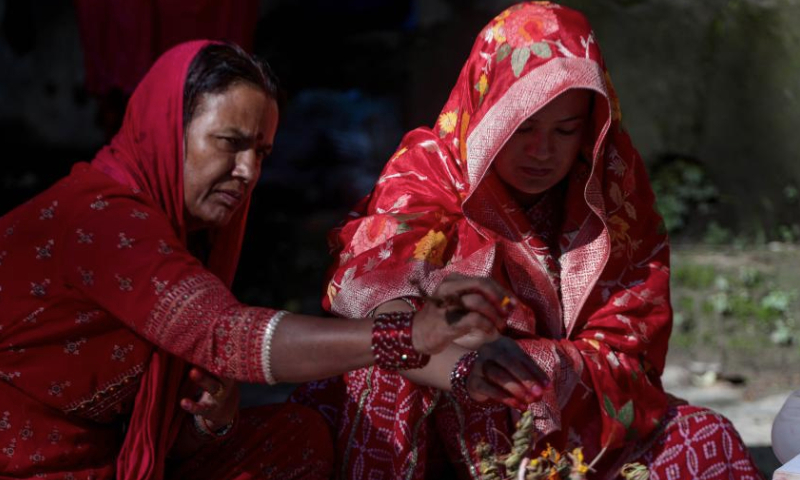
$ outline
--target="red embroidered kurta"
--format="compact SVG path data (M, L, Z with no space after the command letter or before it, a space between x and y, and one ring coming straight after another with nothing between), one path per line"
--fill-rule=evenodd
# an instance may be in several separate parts
M0 455L1 471L23 475L66 465L94 468L102 460L114 459L122 438L121 421L129 414L140 382L154 348L158 347L221 375L247 381L264 381L260 363L261 341L270 310L249 309L238 304L221 280L206 270L197 259L188 253L161 210L142 192L137 193L84 164L66 179L0 220L0 247L3 257L0 273L0 306L3 312L0 349L0 371L4 382L0 406L4 419L0 434L4 455Z
M642 161L621 125L619 107L592 30L582 14L549 2L528 2L507 9L482 30L434 129L420 128L409 133L382 172L373 191L332 236L337 258L323 303L326 308L343 316L363 316L388 300L416 295L415 278L430 292L450 272L490 276L510 287L523 304L509 317L506 334L515 339L553 380L542 401L527 406L535 416L536 437L559 448L582 446L589 460L607 447L599 472L611 472L654 437L669 406L660 381L671 327L668 243ZM346 375L347 397L338 425L338 460L343 478L422 478L437 458L432 449L440 438L463 475L476 477L474 449L479 441L489 441L501 452L509 447L500 432L509 433L513 420L504 406L482 411L455 402L449 395L415 385L396 374L369 367ZM517 205L490 167L497 153L521 123L565 90L583 88L595 93L588 142L567 179L527 212Z
M182 44L163 55L133 94L122 129L92 163L76 165L69 176L0 220L0 477L17 478L161 480L164 476L168 451L186 415L179 407L179 387L186 379L185 362L191 362L217 375L249 382L264 382L264 331L275 310L242 306L229 291L239 253L247 206L242 207L226 227L208 231L210 249L204 265L188 251L183 206L183 85L190 62L207 41ZM320 424L308 411L294 407L274 408L243 414L236 437L225 443L232 451L202 456L204 468L183 466L184 478L271 478L326 477L330 462L330 444L325 435L301 435ZM271 434L280 434L287 445L276 446Z

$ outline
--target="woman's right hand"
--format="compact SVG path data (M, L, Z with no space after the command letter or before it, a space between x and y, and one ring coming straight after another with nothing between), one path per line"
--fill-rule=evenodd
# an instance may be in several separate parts
M474 332L480 332L484 335L493 336L505 329L506 319L516 301L503 287L490 278L467 277L459 274L451 274L442 281L420 311L415 314L412 332L412 341L416 352L431 355L441 352L456 339Z
M526 409L527 405L540 400L545 388L549 387L550 381L546 374L541 369L514 340L507 337L501 336L498 340L485 344L478 349L478 354L473 367L467 379L466 387L471 398L478 402L493 400L515 409L522 410Z

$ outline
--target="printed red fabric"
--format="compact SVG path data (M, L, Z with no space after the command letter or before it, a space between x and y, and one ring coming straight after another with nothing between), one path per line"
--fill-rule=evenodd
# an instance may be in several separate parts
M189 460L170 470L167 478L178 480L186 479L199 480L328 480L333 467L333 454L331 441L321 417L311 409L291 404L277 404L242 410L234 432L223 441L209 443Z
M408 133L380 175L374 190L331 237L337 256L323 305L342 316L363 316L387 300L418 295L410 280L418 280L428 293L450 272L491 276L510 287L522 302L508 321L508 332L551 377L553 385L542 401L527 406L535 414L537 435L558 447L582 444L589 459L604 448L619 456L656 430L667 409L667 400L660 383L671 326L668 243L643 164L621 124L620 109L594 35L586 19L576 11L548 2L528 2L511 7L492 20L480 33L434 129L420 128ZM506 432L513 419L503 407L484 415L449 401L446 395L414 385L398 375L372 368L345 375L349 398L339 426L339 453L345 478L367 478L373 471L422 479L428 440L444 431L461 437L462 463L469 465L474 445L482 437L501 443L493 429ZM513 200L490 167L496 154L523 121L568 89L588 89L594 93L590 139L567 179L529 212ZM435 418L444 401L457 411L450 425Z
M275 310L248 307L238 303L228 289L236 269L247 208L245 204L226 227L210 231L210 253L205 265L189 252L183 212L183 85L190 62L207 41L183 44L166 53L146 76L131 99L122 130L91 164L76 164L71 174L37 197L0 218L0 378L4 394L0 396L0 471L16 478L78 478L163 479L166 456L185 414L179 407L179 386L186 380L185 360L216 374L244 381L264 382L261 358L264 329Z

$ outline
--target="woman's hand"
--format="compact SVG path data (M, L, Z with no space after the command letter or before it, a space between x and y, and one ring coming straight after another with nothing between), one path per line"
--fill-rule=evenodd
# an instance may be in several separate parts
M470 350L478 350L483 345L494 341L501 337L501 333L496 330L490 333L487 333L479 330L475 330L467 334L454 340L453 343L463 348Z
M427 298L424 307L415 315L412 331L412 340L415 350L424 354L435 354L441 352L457 338L476 332L486 336L496 335L505 329L506 319L516 301L506 290L493 280L488 278L467 277L452 273L442 281L431 296Z
M507 337L501 336L498 340L485 344L478 349L478 356L467 380L467 390L471 398L478 402L492 400L523 411L528 404L535 402L541 399L544 389L550 385L550 381L547 376L515 341Z
M222 429L233 421L238 410L239 396L238 386L234 380L220 379L197 367L192 367L189 373L190 380L198 386L201 392L197 400L186 398L181 399L180 406L188 412L201 417L206 427L212 432Z

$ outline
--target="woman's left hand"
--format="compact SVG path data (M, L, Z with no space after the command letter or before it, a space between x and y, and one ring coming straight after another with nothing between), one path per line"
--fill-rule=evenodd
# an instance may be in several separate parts
M542 397L545 389L550 386L550 379L539 366L514 340L502 335L498 340L483 345L479 348L475 363L467 379L467 391L471 398L478 402L492 400L519 410L525 410L529 404L539 401Z
M199 367L192 367L189 373L189 379L200 388L201 392L198 399L184 398L180 400L180 407L190 413L202 417L205 425L212 431L220 430L232 422L238 410L239 398L238 386L234 380L222 379L216 377Z

